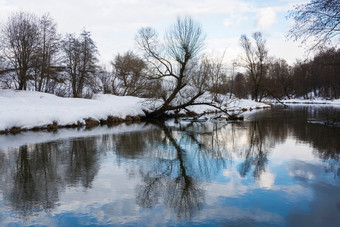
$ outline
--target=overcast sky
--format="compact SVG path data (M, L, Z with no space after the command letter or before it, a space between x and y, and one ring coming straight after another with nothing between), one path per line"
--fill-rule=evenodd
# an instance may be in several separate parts
M261 1L249 0L53 0L0 0L0 22L5 22L11 12L22 10L31 12L40 16L47 12L57 23L60 34L71 33L79 34L84 27L92 33L92 38L96 43L100 53L100 62L107 64L118 53L136 49L135 38L136 33L139 28L145 26L152 26L161 34L175 21L177 16L190 16L199 22L207 35L206 44L206 51L214 55L220 55L226 50L226 60L236 59L240 52L239 39L242 34L249 36L256 31L261 31L267 40L269 55L285 59L290 63L294 63L296 58L301 59L306 58L304 48L297 43L287 40L285 36L292 22L286 19L287 13L295 4L300 4L306 0L265 0Z

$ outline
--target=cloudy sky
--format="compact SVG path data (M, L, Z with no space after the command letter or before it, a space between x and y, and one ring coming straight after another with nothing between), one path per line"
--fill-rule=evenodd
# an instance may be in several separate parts
M162 34L175 21L177 16L190 16L200 23L207 35L205 51L214 55L220 55L225 51L226 60L236 59L240 53L239 39L242 34L250 35L256 31L262 31L267 41L269 54L273 56L286 59L289 63L294 63L296 59L305 59L305 49L297 43L287 40L285 36L292 22L286 19L287 13L295 4L300 4L306 0L263 0L259 1L251 0L52 0L0 0L0 20L3 24L12 12L22 10L34 13L40 16L48 12L57 23L59 32L63 34L68 33L79 33L84 28L90 31L100 53L101 62L107 64L118 53L136 49L136 45L134 39L137 31L140 27L147 26L153 27Z

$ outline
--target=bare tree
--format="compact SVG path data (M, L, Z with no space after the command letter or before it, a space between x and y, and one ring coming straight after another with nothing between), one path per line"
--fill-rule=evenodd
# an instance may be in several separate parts
M107 70L106 66L101 66L99 71L96 73L96 77L98 78L100 84L99 87L99 91L101 91L105 94L110 94L114 93L112 85L113 77L112 73Z
M302 39L302 43L306 43L307 40L313 40L314 42L311 48L321 47L332 40L336 36L340 34L340 1L336 0L312 0L306 4L297 5L294 10L290 11L289 16L291 18L296 22L289 32L289 36L295 40Z
M35 15L25 12L18 12L12 14L8 19L7 23L3 26L2 31L2 40L1 38L2 49L5 57L8 62L8 71L15 71L15 79L18 85L17 88L21 90L27 89L27 83L29 75L29 70L34 66L33 63L36 53L36 51L40 41L38 21L37 17Z
M245 77L245 75L239 72L235 75L234 84L234 88L233 88L235 96L239 98L246 98L248 93L247 85Z
M205 56L201 62L202 63L200 64L205 66L205 71L209 71L207 72L208 82L209 80L208 89L211 93L218 95L216 94L226 94L227 90L228 90L227 79L227 74L225 66L223 62L225 53L220 57L216 57L214 58Z
M161 117L166 111L183 109L188 106L197 104L197 100L205 91L206 78L207 74L199 70L202 66L199 61L199 53L202 49L204 45L203 43L205 38L200 25L196 23L190 18L185 18L178 18L176 22L166 34L165 39L165 43L161 43L158 39L158 34L151 28L143 28L139 30L136 40L139 46L145 54L146 59L150 66L150 71L149 78L155 80L161 80L163 89L159 89L159 96L162 100L161 105L157 106L153 112L146 114L150 117Z
M67 71L70 77L72 93L74 97L82 97L85 85L89 85L91 82L91 75L94 74L97 68L97 56L98 52L95 44L91 37L90 32L84 30L79 37L75 37L75 35L71 34L67 34L62 46L65 56L65 60Z
M118 54L115 58L115 60L111 63L114 69L113 74L114 74L113 78L113 93L117 95L121 95L126 96L126 95L137 96L147 96L149 89L150 85L150 81L146 75L147 65L144 60L139 57L134 53L131 50L121 55L122 54Z
M311 72L311 67L309 62L307 61L299 61L294 65L293 70L294 90L295 95L298 97L304 97L305 99L309 99L309 94L311 90L310 80Z
M72 92L74 97L78 97L78 93L77 92L81 82L85 78L80 78L80 72L79 74L80 66L80 61L81 57L80 55L81 49L79 40L76 38L74 34L67 34L65 39L63 41L62 47L65 55L65 59L67 71L70 77L71 84L72 88Z
M243 64L242 66L246 68L252 90L252 96L255 101L261 101L264 94L263 82L267 69L268 52L266 46L266 40L262 36L261 32L255 32L252 36L254 40L255 44L250 41L246 35L242 35L240 39L240 44L244 51L244 56L242 59Z
M52 80L55 80L56 74L54 66L56 66L57 55L60 47L60 36L57 32L57 26L53 19L48 15L50 14L45 14L40 18L39 23L39 28L40 42L38 46L38 53L36 57L35 76L35 90L47 92L52 92L50 87L53 82Z
M269 64L268 74L269 74L271 86L266 88L271 91L269 92L280 98L284 96L285 96L289 99L291 98L293 87L293 71L292 69L284 59L274 59L272 63Z

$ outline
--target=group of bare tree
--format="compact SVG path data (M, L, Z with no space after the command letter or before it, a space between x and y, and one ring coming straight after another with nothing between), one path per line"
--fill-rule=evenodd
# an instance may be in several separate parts
M41 17L25 12L18 12L11 15L1 28L0 57L0 84L2 88L26 89L52 93L62 96L85 97L97 92L152 98L157 100L157 105L149 116L159 117L168 111L178 111L193 105L204 104L222 108L223 98L227 93L242 98L251 98L257 102L266 97L281 99L301 96L307 98L312 94L329 98L338 98L340 93L340 50L336 48L323 48L312 60L300 61L291 67L285 60L270 57L264 36L259 32L254 32L250 38L243 34L239 41L244 53L239 61L232 64L232 73L228 72L222 58L211 58L203 54L205 35L200 25L189 17L179 18L162 38L150 27L141 28L135 37L140 51L128 51L115 57L111 63L113 69L108 71L98 65L98 51L89 31L83 30L80 35L68 34L63 36L58 33L55 21L48 14ZM339 34L339 2L334 0L325 1L313 0L309 3L297 6L289 15L297 22L289 34L294 39L302 38L303 42L313 37L318 41L311 48L323 46ZM236 65L246 70L242 72L234 72Z
M154 98L161 101L150 115L159 117L168 111L177 111L191 105L195 105L204 103L211 104L211 100L198 99L208 91L212 91L218 87L221 76L221 63L217 63L200 54L204 46L205 36L200 25L188 17L179 18L163 39L159 39L157 32L149 27L139 29L136 39L142 53L143 57L131 51L117 55L111 63L113 68L112 72L108 72L98 66L98 51L89 31L83 30L80 35L68 34L61 36L57 31L57 25L49 15L39 17L33 14L21 11L13 14L9 17L7 22L2 25L1 33L0 60L1 65L0 72L1 87L22 90L32 90L53 93L61 96L86 97L98 92Z
M21 11L11 15L6 23L2 25L0 52L2 66L0 69L2 87L23 90L33 90L77 97L82 96L85 85L89 82L90 74L97 70L97 48L91 37L90 32L84 30L78 38L73 34L68 34L63 38L57 31L57 26L54 20L48 14L44 15L40 18L33 14Z
M254 32L250 40L246 35L241 36L240 40L240 44L243 50L243 55L239 64L247 70L243 73L239 73L232 79L233 89L227 90L234 93L238 97L243 98L250 96L257 101L261 101L264 97L277 98L284 98L301 97L308 98L318 96L326 98L339 98L340 74L340 49L336 47L338 43L337 37L340 33L340 2L336 0L312 0L308 3L297 5L294 9L289 12L289 18L293 18L294 24L288 34L288 37L307 45L309 51L317 51L313 59L299 61L290 67L284 59L276 59L269 56L266 41L260 32Z
M259 101L266 97L279 99L286 98L302 97L306 99L314 97L320 97L332 99L338 99L340 96L340 49L333 47L322 49L311 59L302 61L297 61L294 65L290 65L283 59L278 59L273 57L269 57L265 42L261 34L257 32L253 34L253 43L245 36L241 37L240 42L244 52L244 56L240 63L247 70L243 73L238 73L235 77L233 82L234 86L234 93L237 97L244 98L250 95L254 100Z

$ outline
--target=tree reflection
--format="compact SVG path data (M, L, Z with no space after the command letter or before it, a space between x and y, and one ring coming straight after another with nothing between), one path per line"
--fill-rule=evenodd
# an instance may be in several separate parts
M293 123L291 129L295 137L300 141L310 144L314 151L313 150L314 155L318 157L323 160L324 164L325 171L328 173L333 173L335 179L340 176L340 144L339 140L340 136L340 127L330 127L323 124L311 123L306 123L306 119L316 121L324 120L323 112L324 112L326 108L330 108L332 112L337 111L337 114L340 114L340 108L335 109L334 107L303 107L299 108L291 109L291 113L297 112L302 115L298 117L292 117ZM304 118L304 121L300 120Z
M96 148L96 142L94 138L85 140L76 140L72 141L68 144L64 142L54 142L32 145L27 145L19 147L17 151L13 151L1 161L2 167L8 171L3 171L2 176L4 184L0 187L4 193L4 197L14 209L24 218L31 216L37 211L42 210L49 213L54 208L59 199L59 192L63 190L66 186L74 186L79 182L86 188L90 187L93 180L99 169L98 161L98 152Z
M75 140L71 141L70 151L68 154L67 160L69 160L68 164L68 168L66 170L67 175L67 180L72 186L79 181L82 183L83 187L87 188L91 187L92 182L99 169L98 156L98 151L96 145L96 139L97 138L94 137L85 139Z
M265 166L268 161L267 155L269 151L268 150L267 146L265 146L264 139L264 135L263 135L258 121L255 121L250 123L249 131L250 129L249 138L249 148L245 151L243 155L245 159L243 163L241 163L239 167L239 171L241 176L245 177L251 169L252 166L254 166L253 176L256 178L259 178L261 174L265 171Z
M141 207L148 208L152 207L160 203L163 203L174 211L178 218L182 218L191 219L200 209L205 200L205 195L203 187L203 182L208 180L213 176L224 169L226 160L222 158L221 150L215 149L205 144L204 137L209 134L210 138L213 134L201 126L200 132L194 132L195 126L191 125L181 126L174 128L167 127L163 124L158 124L161 131L159 134L164 136L158 140L162 147L161 154L154 150L152 152L154 158L152 167L146 168L142 166L139 171L142 177L142 184L137 186L137 202Z
M150 150L154 158L152 168L141 167L140 172L142 179L142 184L137 186L137 202L141 207L148 208L152 207L160 203L163 203L174 210L178 217L190 219L201 207L205 200L203 182L209 181L212 177L217 175L226 168L226 163L232 160L232 154L236 151L244 160L239 167L240 175L244 177L253 169L253 176L258 179L266 169L266 165L268 161L268 155L271 149L277 142L282 141L282 135L275 139L276 133L272 133L265 124L256 121L252 122L229 124L210 124L210 128L203 124L202 125L188 124L170 128L163 125L159 125L162 131L160 134L164 135L163 139L159 138L159 142L163 144L162 155L151 149ZM172 154L167 156L163 153Z
M19 148L18 155L17 154L13 178L13 186L10 191L9 195L9 199L12 205L17 211L21 212L23 216L29 216L35 211L42 209L48 212L51 210L58 199L58 193L59 189L56 185L56 181L58 178L56 170L53 165L51 157L53 150L45 150L49 144L45 144L41 146L35 146L41 148L36 152L32 152L32 147L24 146Z
M162 134L160 130L159 129L155 129L155 130L144 131L143 133L138 132L134 132L124 133L118 136L117 135L111 136L111 140L113 141L114 145L115 151L119 158L122 158L133 159L142 157L145 152L148 152L148 148L153 147L154 147L156 143L162 139Z
M10 199L17 210L21 210L26 215L31 212L31 207L33 207L34 203L39 195L37 194L35 189L36 187L36 183L33 178L30 164L28 161L28 157L27 146L25 146L20 148L18 159L16 165L17 170L14 179L14 187L12 192L10 195Z
M176 155L171 159L156 159L153 168L148 171L141 171L142 179L142 185L137 186L137 203L142 207L149 208L157 204L162 200L167 206L173 209L179 218L185 218L190 219L201 207L201 205L204 201L204 191L202 188L201 183L194 170L193 162L191 160L188 153L181 146L178 140L175 139L170 129L164 126L162 126L165 138L166 139L161 141L168 141L169 145L168 149L174 149ZM166 150L162 152L169 152Z

